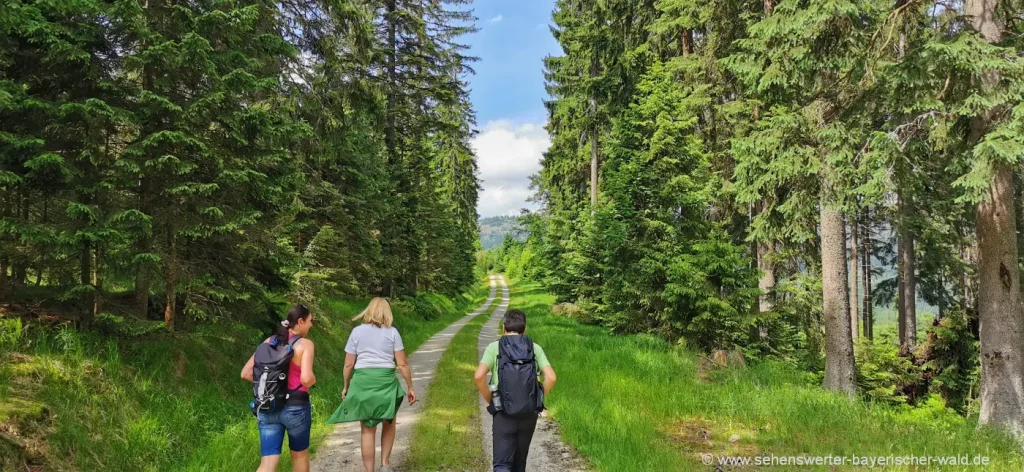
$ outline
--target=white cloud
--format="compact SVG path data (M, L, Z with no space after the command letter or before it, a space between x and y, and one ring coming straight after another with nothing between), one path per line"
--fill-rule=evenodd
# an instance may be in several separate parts
M479 199L478 212L483 217L499 215L517 215L521 208L535 208L525 200L533 193L529 188L529 177L540 171L542 155L550 145L550 139L541 124L531 123L516 124L506 120L488 122L471 143L476 155L483 189Z
M489 23L498 23L502 21L503 20L503 16L500 14L494 17L489 20L488 19Z

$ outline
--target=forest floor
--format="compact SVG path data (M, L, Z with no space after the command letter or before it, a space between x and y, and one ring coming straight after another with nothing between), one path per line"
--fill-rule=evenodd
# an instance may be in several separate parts
M521 281L512 284L512 307L526 310L529 335L544 348L558 375L558 384L546 401L552 417L559 423L564 440L588 459L591 469L603 471L676 471L733 469L726 461L775 456L776 461L804 458L843 461L846 465L801 466L779 465L774 470L860 470L853 460L890 460L884 470L1024 470L1024 458L1018 445L1007 436L976 427L976 421L963 418L941 405L928 404L917 408L896 408L833 395L808 381L809 375L779 361L759 361L745 368L721 368L699 373L700 355L672 346L657 337L642 335L612 335L605 329L551 314L554 297L537 284ZM903 466L891 464L908 456L947 460L951 457L988 458L989 466Z
M251 398L251 385L238 378L241 367L267 333L242 324L202 324L183 332L168 333L162 329L137 336L111 336L79 332L69 327L42 329L29 322L14 342L0 342L0 471L50 470L212 471L255 470L259 462L259 436L247 404ZM344 344L354 323L349 319L365 307L367 300L327 300L322 301L310 338L316 340L318 384L312 389L314 451L332 429L325 421L338 404L343 381ZM395 325L402 333L406 349L413 352L429 338L461 318L486 298L487 285L481 282L466 295L453 299L427 294L400 312L396 307ZM281 471L289 468L287 453L282 459ZM6 322L0 338L7 339Z

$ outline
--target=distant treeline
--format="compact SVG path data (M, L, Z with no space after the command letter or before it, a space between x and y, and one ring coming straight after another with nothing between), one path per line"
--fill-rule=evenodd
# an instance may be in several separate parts
M505 238L509 235L521 241L525 241L527 235L525 229L518 221L518 217L512 216L495 216L479 219L480 236L479 237L483 249L488 250L501 245Z

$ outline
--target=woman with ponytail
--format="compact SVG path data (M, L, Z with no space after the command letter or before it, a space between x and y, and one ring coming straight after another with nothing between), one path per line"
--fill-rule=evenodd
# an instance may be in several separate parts
M344 388L341 394L342 402L327 423L360 421L362 425L361 452L364 467L367 472L373 472L375 464L375 438L377 425L383 423L381 434L381 471L391 471L390 456L395 441L396 431L394 419L405 394L396 376L396 365L405 380L410 405L415 404L416 398L413 388L412 376L399 332L392 326L393 318L390 305L386 299L378 297L371 300L367 308L353 320L362 319L364 323L352 330L346 346L346 359L344 367Z
M276 470L280 457L285 434L287 434L294 472L309 472L309 450L311 419L311 410L309 388L317 382L313 373L314 345L312 341L306 338L314 319L308 308L300 303L290 309L286 318L281 322L276 335L266 339L264 343L274 345L291 344L294 353L288 366L287 385L287 397L283 407L274 411L259 411L257 415L261 447L261 463L256 472L272 472ZM255 354L247 362L241 373L242 378L252 382L255 360Z

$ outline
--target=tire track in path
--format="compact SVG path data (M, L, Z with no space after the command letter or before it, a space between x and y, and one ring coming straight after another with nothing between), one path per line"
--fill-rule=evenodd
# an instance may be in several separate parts
M527 470L533 472L582 472L586 470L577 454L561 440L557 423L543 414L538 420L527 461ZM501 321L510 303L510 292L503 277L500 281L502 288L502 300L480 332L478 343L478 355L482 357L483 352L490 343L499 339L501 335L499 331ZM493 459L492 438L492 417L486 410L486 404L482 398L479 400L481 423L487 464L492 464ZM527 334L529 334L529 319L527 319Z
M480 307L433 336L408 357L413 376L414 389L418 396L416 404L411 406L406 402L401 407L396 418L396 440L392 454L392 462L394 470L403 470L402 465L409 448L413 428L418 418L425 400L429 394L429 388L442 355L456 333L474 317L486 312L496 297L496 289L499 281L504 288L504 302L507 306L508 291L504 281L500 276L491 275L490 280L490 290L488 298ZM360 426L358 422L338 424L318 448L312 460L311 472L363 472L360 450ZM380 454L380 440L378 427L376 446L376 457L379 466ZM340 391L327 393L340 395Z

